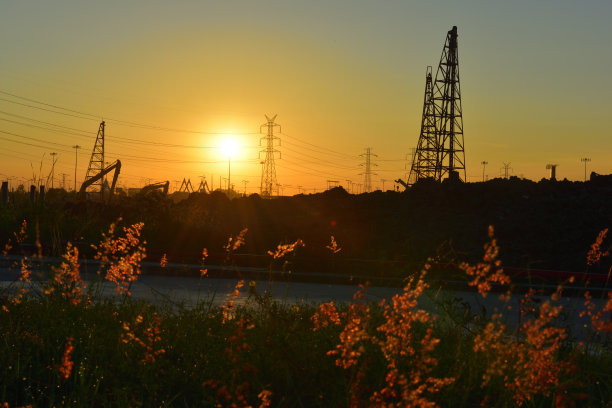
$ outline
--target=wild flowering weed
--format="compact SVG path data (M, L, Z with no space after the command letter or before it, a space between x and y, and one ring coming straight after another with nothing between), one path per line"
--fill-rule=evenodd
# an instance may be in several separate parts
M68 242L66 252L62 257L64 258L59 267L53 267L53 276L49 283L43 287L44 293L49 295L55 292L75 305L82 300L85 287L85 283L80 276L80 269L78 259L79 251Z
M226 406L240 408L249 408L253 406L248 402L248 398L251 388L251 382L243 380L245 377L249 378L257 375L258 369L253 365L249 363L249 354L252 348L247 339L247 332L256 326L252 319L243 316L233 322L233 333L226 338L226 346L224 349L224 354L226 359L230 365L229 379L224 383L219 380L207 380L202 385L214 391L216 395L217 402L225 403ZM259 408L270 407L272 394L269 390L264 389L257 395L260 402Z
M61 378L65 380L69 378L72 372L73 367L74 363L71 359L71 355L74 347L72 343L75 338L69 337L67 340L62 358L61 364L57 368Z
M110 227L108 233L103 233L103 240L97 245L91 245L97 252L94 258L100 260L102 269L107 266L106 279L116 284L116 291L120 294L130 295L129 287L132 282L136 281L141 271L140 266L141 261L146 257L145 241L141 241L140 236L144 223L136 223L129 227L123 227L124 236L115 237L115 230L116 226L113 222Z
M538 306L533 299L534 291L530 290L520 302L519 315L519 326L520 338L510 336L499 312L494 313L482 331L474 337L474 351L486 359L486 368L483 374L481 387L485 388L495 382L501 381L504 387L513 397L514 402L519 405L532 400L535 395L550 396L558 386L561 380L572 368L570 363L561 361L558 354L566 335L565 329L554 325L563 307L555 304L561 297L561 285L550 298ZM499 263L496 259L498 250L490 227L489 234L491 241L486 247L482 263L475 267L467 265L463 268L469 276L475 276L475 280L469 284L478 286L479 294L485 297L490 289L491 281L509 285L510 279L499 270L490 275L490 267L499 267ZM503 300L509 302L509 294L499 297ZM487 400L493 396L487 395Z
M380 305L383 313L383 322L376 326L371 315L371 307L363 303L366 288L362 286L356 294L345 315L340 316L347 321L339 336L340 341L334 350L329 351L328 355L338 356L334 363L346 370L350 369L357 370L350 383L351 406L360 406L362 398L366 398L370 406L389 407L395 406L410 407L436 406L430 398L442 388L454 382L454 378L443 378L435 377L432 372L439 362L433 355L434 350L439 341L434 335L433 318L425 311L418 308L418 299L426 287L422 274L418 280L409 282L404 288L403 292L394 296L390 305L383 301ZM370 354L372 347L380 351L385 361L386 369L383 388L375 391L369 396L361 395L365 390L364 384ZM314 330L318 330L332 323L337 324L339 316L333 304L321 305L312 318L315 325Z
M300 239L299 239L294 242L290 244L279 244L274 252L270 250L266 253L274 258L272 259L279 259L295 251L299 247L303 247L305 246L304 242Z
M222 314L222 322L224 323L228 321L231 317L231 312L233 311L234 307L235 300L240 296L240 290L244 285L244 280L237 281L237 283L232 292L226 295L226 299L224 303L220 307Z
M336 365L346 370L353 366L357 365L359 358L365 351L364 343L370 338L367 332L367 324L370 318L370 307L362 302L365 297L365 290L366 286L360 284L360 290L356 292L346 314L346 324L341 332L339 336L340 342L335 349L328 352L327 355L334 355L339 357L335 361Z
M338 244L333 235L331 237L330 244L329 244L325 247L333 254L335 254L341 251L341 249Z
M314 330L316 331L327 327L331 324L336 325L336 326L341 325L341 314L337 310L335 306L333 300L329 302L320 304L317 309L315 313L311 318L314 325Z
M207 275L208 271L208 269L204 267L206 260L208 257L208 252L206 248L203 248L201 255L201 260L200 277L202 278Z
M580 317L588 316L591 326L595 333L612 333L612 291L608 292L607 297L608 297L603 307L598 310L595 304L592 300L592 297L589 291L586 291L584 295L585 297L585 309L580 313ZM608 317L606 319L606 313L609 313Z
M469 276L474 278L469 284L471 286L476 286L480 294L485 298L491 289L491 283L510 284L510 279L503 271L500 267L501 261L497 259L499 252L499 248L496 240L494 236L494 228L489 225L488 232L490 241L484 245L485 253L483 257L483 261L474 266L470 265L465 262L461 263L459 267Z
M587 254L587 265L592 266L600 262L601 259L609 255L609 251L602 251L601 247L607 234L608 230L607 228L601 231L600 231L594 243L592 244L590 249Z
M128 344L135 344L143 350L144 355L141 361L143 363L154 363L158 356L165 353L165 349L158 347L162 339L160 326L161 324L161 318L154 313L153 317L148 320L147 324L144 324L144 319L142 315L138 315L135 319L133 323L123 322L122 326L124 331L121 337L121 342Z
M224 250L225 250L226 254L230 255L230 254L238 249L245 244L245 237L248 231L248 228L243 228L236 237L229 237L227 244L223 246Z
M397 406L432 406L436 405L427 397L436 393L442 388L454 382L454 378L437 378L431 374L439 362L433 355L434 349L440 340L434 336L433 323L435 319L427 312L418 308L418 300L427 286L423 280L424 272L419 279L410 281L404 288L403 293L397 294L392 298L391 305L382 302L384 321L376 330L380 335L375 339L383 354L387 363L386 386L372 395L369 401L375 406L388 406L393 403ZM418 326L426 330L424 335L419 334Z
M10 300L11 304L19 304L22 300L24 295L28 293L28 289L23 285L27 283L31 283L31 265L28 257L24 255L19 261L14 263L11 268L19 266L20 271L18 281L21 282L21 286ZM13 238L16 244L19 245L24 242L27 237L27 223L25 219L21 225L19 232L13 232ZM10 239L5 245L2 252L4 256L7 256L9 252L13 249L12 239ZM6 312L8 312L6 305L3 305L2 309Z

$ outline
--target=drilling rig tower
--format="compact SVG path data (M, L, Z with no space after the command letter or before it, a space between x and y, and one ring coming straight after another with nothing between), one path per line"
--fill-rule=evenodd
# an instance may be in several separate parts
M427 70L424 102L420 136L408 181L408 185L425 178L440 181L446 179L459 181L466 180L465 158L462 111L458 53L457 27L453 26L447 35L434 81L432 77L432 72L429 66ZM406 186L401 180L396 180Z

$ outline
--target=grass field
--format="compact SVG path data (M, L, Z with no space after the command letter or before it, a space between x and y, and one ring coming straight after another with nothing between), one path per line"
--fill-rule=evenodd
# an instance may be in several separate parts
M452 299L445 300L435 315L419 307L419 300L428 287L427 266L410 278L390 301L374 303L363 300L368 285L362 286L350 303L297 304L275 300L248 282L241 281L220 307L205 298L195 307L187 308L175 303L156 305L130 298L130 284L138 278L146 249L140 238L142 223L123 228L112 227L95 248L102 266L99 272L100 283L111 281L117 286L114 300L99 296L100 284L85 284L80 275L77 248L67 245L63 263L54 269L42 286L33 284L27 256L13 267L20 270L19 279L3 291L0 315L0 403L10 407L29 406L292 406L382 406L610 406L612 390L611 292L599 304L585 297L583 317L588 336L576 339L567 327L562 306L563 286L542 302L536 302L532 291L522 296L520 310L509 310L509 304L492 315L471 311ZM461 265L468 280L481 295L509 299L509 292L490 293L491 285L510 287L511 283L501 268L492 228L481 263ZM608 262L603 232L589 251L588 264ZM298 242L271 250L270 257L280 261L302 243ZM25 234L25 227L5 246L5 253L17 249ZM229 253L244 244L244 233L229 240L225 248ZM505 321L511 312L521 316L519 327L509 327ZM341 244L332 239L328 251L341 251ZM241 294L249 296L246 304L236 305L234 301ZM202 254L202 279L206 279L206 250Z

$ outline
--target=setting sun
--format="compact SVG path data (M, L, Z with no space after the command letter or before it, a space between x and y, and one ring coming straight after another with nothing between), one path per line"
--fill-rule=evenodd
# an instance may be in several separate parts
M220 149L224 157L225 158L229 157L233 157L237 152L239 148L238 143L235 139L231 138L227 138L223 140L222 140L220 144Z

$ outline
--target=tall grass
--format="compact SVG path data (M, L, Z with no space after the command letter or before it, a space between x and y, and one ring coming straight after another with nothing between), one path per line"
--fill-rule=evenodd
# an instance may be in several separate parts
M612 344L609 338L612 291L600 306L587 297L584 316L588 336L580 339L573 338L562 320L562 287L538 304L531 291L522 297L520 310L511 310L509 289L499 295L503 308L490 315L475 313L455 298L443 299L436 313L423 309L420 302L428 291L428 266L407 280L405 287L388 301L366 302L367 284L359 288L352 302L312 304L280 302L254 284L241 281L218 308L207 298L191 309L174 304L156 305L130 298L130 285L138 278L146 244L140 240L141 223L120 229L113 225L94 249L102 262L98 281L86 284L80 276L77 249L68 244L62 261L41 284L33 282L27 257L18 262L19 279L3 291L0 315L0 402L7 406L304 406L377 406L609 406L612 395ZM475 265L462 264L467 278L483 297L492 296L491 285L509 287L510 280L501 267L492 228L482 262ZM601 262L609 254L601 249L606 234L600 235L589 253L589 262ZM278 261L305 243L282 244L268 253ZM244 243L246 229L226 243L228 254ZM116 297L103 296L103 280L115 283ZM518 328L506 323L507 313L521 313ZM5 248L5 252L24 240L25 226ZM333 237L328 248L333 254L341 250ZM205 262L208 251L202 250L202 279L206 276ZM235 302L240 295L248 299L242 306Z

